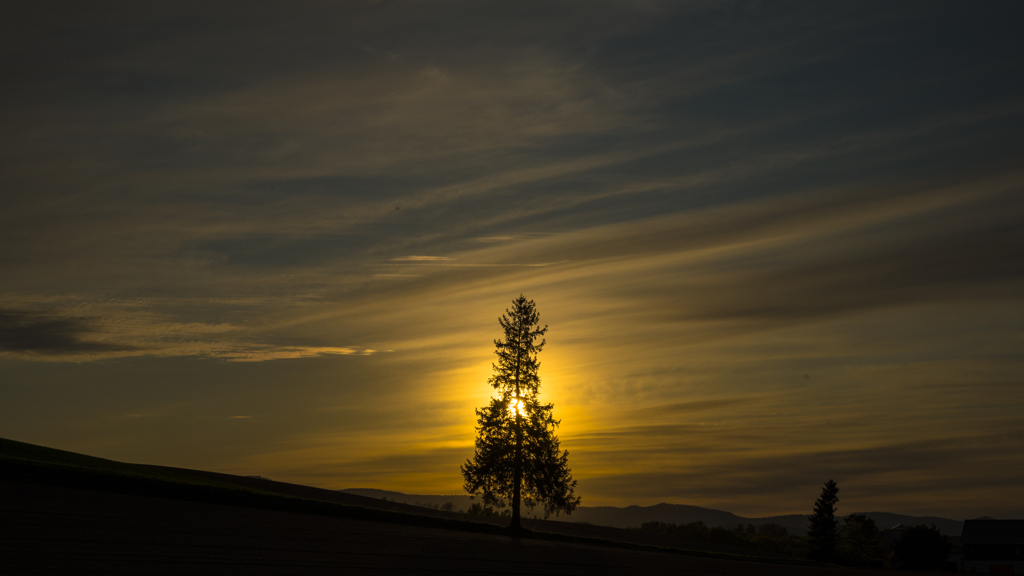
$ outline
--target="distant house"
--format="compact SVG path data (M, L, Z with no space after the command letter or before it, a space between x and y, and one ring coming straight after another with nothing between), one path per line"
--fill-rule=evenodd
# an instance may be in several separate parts
M1024 574L1024 520L1010 520L979 519L964 521L961 539L963 546L962 571L969 573L1000 574Z

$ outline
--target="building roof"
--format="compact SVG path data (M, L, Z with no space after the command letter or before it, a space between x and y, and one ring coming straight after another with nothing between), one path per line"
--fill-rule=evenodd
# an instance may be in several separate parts
M891 550L894 548L895 544L902 536L907 527L902 524L898 524L890 528L881 531L883 548L887 550Z
M1024 520L1011 520L977 519L975 520L965 520L961 537L964 544L1024 544Z

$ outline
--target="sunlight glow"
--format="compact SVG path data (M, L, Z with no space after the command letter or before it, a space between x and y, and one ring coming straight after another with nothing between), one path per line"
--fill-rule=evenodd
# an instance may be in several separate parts
M525 407L523 402L521 399L513 397L514 398L510 404L509 410L510 414L514 415L518 412L519 416L526 416Z

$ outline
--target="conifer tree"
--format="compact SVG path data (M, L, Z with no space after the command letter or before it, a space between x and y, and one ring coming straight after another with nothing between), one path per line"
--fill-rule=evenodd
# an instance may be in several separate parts
M576 483L568 466L568 451L562 451L554 429L561 423L552 416L553 404L541 404L539 400L540 377L538 356L546 342L543 337L548 327L541 328L535 304L521 295L498 321L504 331L504 339L494 340L498 361L492 365L493 373L488 382L498 393L487 406L476 411L478 418L475 456L461 467L467 493L481 496L485 506L503 507L509 502L512 513L511 530L521 531L520 506L524 504L531 509L538 505L543 507L545 517L563 512L570 514L579 505L581 498L573 493Z
M820 497L816 500L813 513L810 519L809 531L810 545L810 554L813 559L826 562L835 561L837 557L837 546L839 542L839 528L835 515L839 489L836 483L830 479L823 486Z

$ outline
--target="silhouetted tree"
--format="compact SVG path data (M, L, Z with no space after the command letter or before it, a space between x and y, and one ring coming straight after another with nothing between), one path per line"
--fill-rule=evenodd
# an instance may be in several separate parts
M539 504L543 506L545 517L563 512L570 514L579 505L581 498L573 493L576 483L567 464L568 452L561 452L559 441L553 430L560 424L552 416L553 404L541 405L538 398L540 384L538 354L544 348L547 325L540 329L539 316L534 303L521 295L498 321L504 331L504 340L494 340L498 359L489 382L499 393L487 407L477 410L478 420L475 456L461 467L467 493L481 496L485 506L504 507L510 500L512 516L511 530L521 530L520 504L525 503L530 509Z
M852 514L845 518L842 533L841 556L844 564L863 567L871 567L878 568L882 566L881 534L874 520L864 515Z
M816 500L813 513L810 519L809 531L810 547L810 557L816 560L828 562L837 560L837 546L839 539L838 523L835 519L835 515L839 489L836 483L830 479L824 484L820 497Z
M903 568L930 570L941 570L945 568L946 562L952 546L949 542L934 525L928 526L924 524L907 528L895 544L894 559L897 565Z

